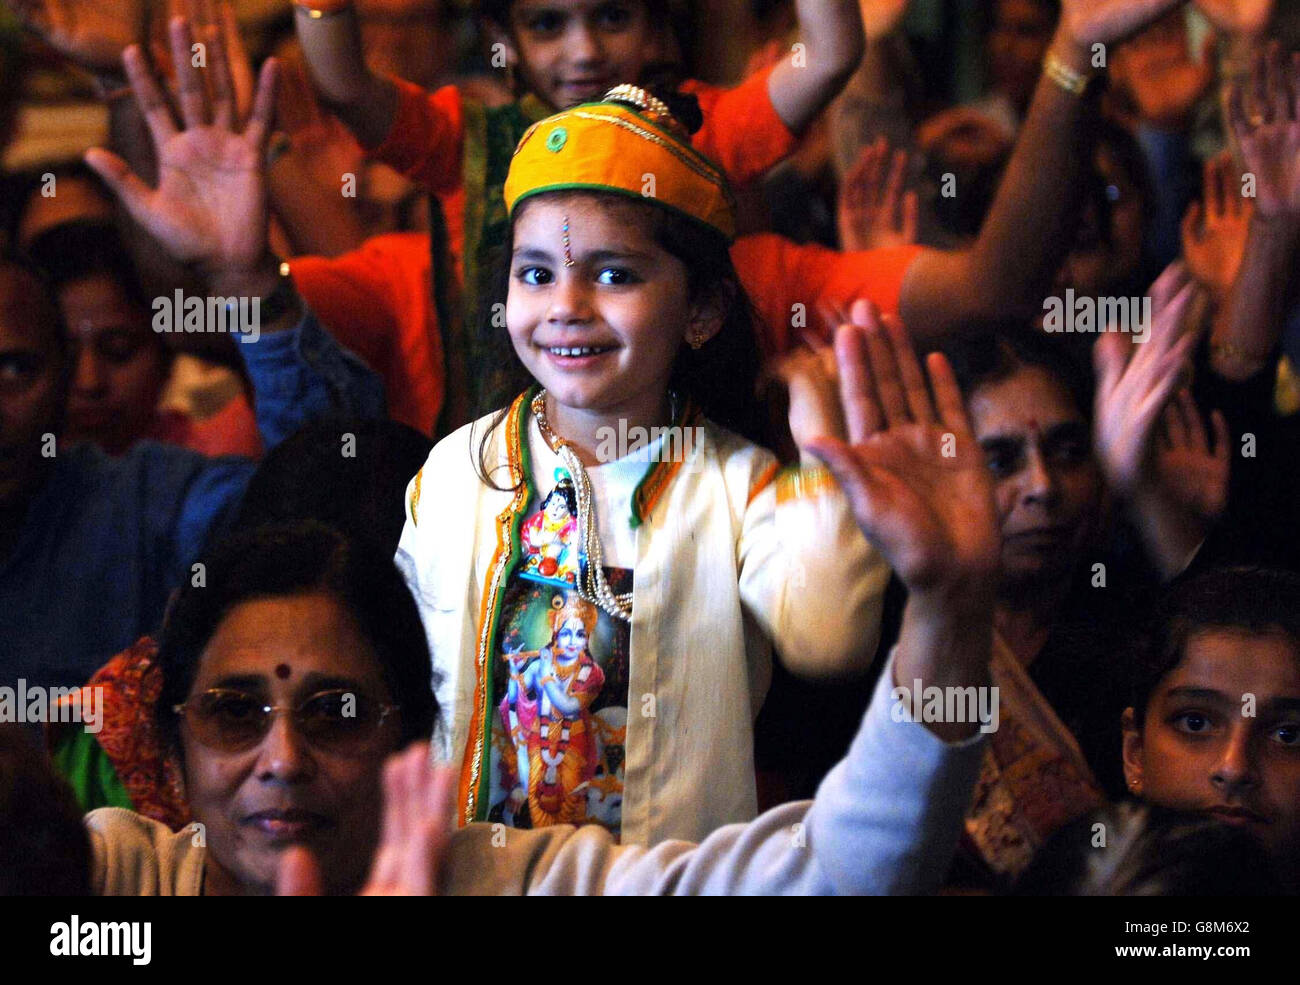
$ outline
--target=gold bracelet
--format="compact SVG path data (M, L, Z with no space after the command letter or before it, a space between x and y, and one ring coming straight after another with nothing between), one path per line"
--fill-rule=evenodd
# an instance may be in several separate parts
M778 478L776 486L776 502L780 504L791 500L815 497L839 487L832 473L827 467L818 466L811 468L793 468L784 470Z
M1044 60L1043 66L1044 74L1053 82L1067 92L1073 95L1084 95L1091 81L1091 76L1077 71L1063 62L1053 51L1049 51Z

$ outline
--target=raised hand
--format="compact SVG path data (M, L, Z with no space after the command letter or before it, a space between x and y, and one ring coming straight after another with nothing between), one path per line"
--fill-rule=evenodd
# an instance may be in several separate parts
M1247 174L1254 175L1256 214L1265 220L1300 217L1300 106L1300 52L1286 57L1275 42L1266 53L1260 53L1252 74L1249 113L1247 107L1248 96L1239 82L1233 83L1228 100L1228 121L1239 142Z
M359 894L365 896L435 896L439 869L453 829L455 770L448 767L431 768L429 745L418 743L389 759L385 766L383 784L383 818L380 838L367 882ZM276 894L283 896L314 896L323 894L321 876L315 859L307 849L294 846L282 855Z
M826 436L841 437L845 434L838 393L835 353L831 346L807 334L804 347L797 348L776 361L771 371L772 375L784 383L788 397L788 422L792 438L801 451L817 439Z
M1132 496L1147 476L1155 429L1179 382L1184 364L1196 341L1196 335L1183 329L1196 288L1182 264L1174 264L1162 274L1151 289L1154 315L1146 342L1130 344L1126 337L1113 332L1101 336L1094 350L1097 384L1094 419L1094 446L1100 464L1111 487L1122 497Z
M92 71L117 71L123 50L132 44L143 43L147 36L148 0L0 0L2 4L12 9L21 22L63 55L82 67Z
M1261 35L1270 22L1274 6L1274 0L1195 0L1195 4L1219 31L1254 36Z
M1212 414L1213 442L1209 439L1201 414L1188 390L1182 389L1164 411L1162 433L1156 449L1154 479L1159 495L1167 502L1186 512L1200 524L1210 524L1222 517L1227 505L1230 474L1230 440L1226 418L1216 409Z
M1108 44L1125 40L1173 9L1184 5L1188 0L1062 0L1060 28L1064 38L1075 45L1087 47L1095 43Z
M196 68L191 59L192 33L188 21L177 17L169 24L169 38L177 82L182 125L178 130L161 87L145 64L142 51L136 44L126 50L123 61L138 104L151 135L159 167L158 187L150 188L115 154L98 148L86 154L87 162L119 196L134 219L153 236L180 262L196 264L207 274L252 272L267 258L267 208L264 166L266 145L273 117L277 67L273 59L263 65L247 127L239 131L234 85L221 33L210 35L207 70ZM203 71L209 72L213 97L208 98Z
M959 587L991 582L998 565L1000 542L992 493L992 481L975 440L955 378L944 356L930 354L927 364L933 399L907 333L897 319L880 317L866 301L855 302L851 324L842 325L835 336L842 407L849 441L825 436L812 442L809 449L831 469L847 496L863 533L883 554L912 594L941 596Z
M902 148L891 153L888 140L882 135L872 144L862 148L858 159L842 181L838 205L838 218L841 250L859 251L915 244L917 237L919 200L916 192L905 190L909 159L908 153Z
M1215 78L1215 39L1211 36L1205 40L1199 60L1189 56L1186 20L1181 11L1176 11L1119 48L1111 62L1112 78L1131 99L1141 120L1157 127L1171 129L1182 128L1198 102L1209 90Z
M1240 174L1229 151L1224 151L1204 163L1203 200L1192 204L1185 216L1182 225L1183 258L1193 277L1220 303L1224 302L1237 278L1244 258L1254 206L1251 200L1243 196Z
M910 0L858 0L866 39L868 43L876 42L896 32L904 19L910 5Z

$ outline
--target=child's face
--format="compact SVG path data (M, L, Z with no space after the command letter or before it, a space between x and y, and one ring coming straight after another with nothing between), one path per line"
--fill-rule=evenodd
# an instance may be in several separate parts
M606 195L545 196L525 203L516 219L506 319L512 343L524 366L562 408L602 416L614 426L620 417L641 425L663 408L673 363L687 333L697 324L706 337L717 331L716 320L704 325L689 304L686 265L659 246L651 234L651 219L645 207ZM575 265L566 267L563 226L569 223L569 250Z
M1123 750L1125 773L1131 789L1149 801L1163 806L1196 811L1253 832L1280 860L1300 860L1300 655L1291 639L1277 632L1263 635L1213 628L1191 636L1180 664L1159 683L1149 700L1144 722L1139 729L1131 709L1125 712Z
M658 36L642 0L517 0L510 8L510 44L523 85L557 110L601 99L607 90L622 83L637 83L646 64L653 59Z

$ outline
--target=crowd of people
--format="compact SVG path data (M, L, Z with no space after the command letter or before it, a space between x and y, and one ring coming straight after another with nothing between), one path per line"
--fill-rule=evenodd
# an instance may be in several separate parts
M1300 309L1289 276L1300 255L1300 16L1274 0L937 0L285 0L3 0L0 145L21 145L37 69L96 99L106 122L97 146L5 173L0 281L0 892L114 895L755 894L1265 895L1300 891Z

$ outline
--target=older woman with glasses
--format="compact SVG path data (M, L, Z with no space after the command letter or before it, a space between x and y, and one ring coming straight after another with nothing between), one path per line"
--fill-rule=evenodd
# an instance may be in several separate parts
M158 659L163 681L155 712L157 730L180 769L193 824L180 835L131 811L108 807L87 815L95 852L94 888L99 893L253 894L273 892L279 856L287 844L308 846L321 860L326 892L347 893L359 889L377 842L382 767L386 757L412 741L430 737L438 710L429 686L430 666L417 609L386 553L362 548L331 528L306 522L258 529L230 539L209 558L200 584L185 587L174 603L160 642ZM130 851L142 838L161 847L156 853Z

